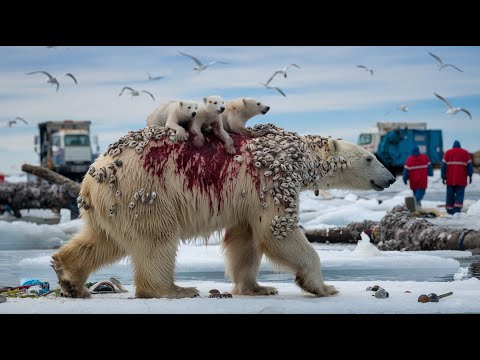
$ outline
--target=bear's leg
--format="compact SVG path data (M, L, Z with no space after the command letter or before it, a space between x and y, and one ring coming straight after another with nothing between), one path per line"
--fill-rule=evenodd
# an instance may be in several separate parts
M87 228L86 223L84 229L65 245L56 253L52 255L52 266L56 272L63 295L69 297L80 297L85 298L90 296L89 290L84 286L90 274L102 266L116 262L126 254L112 239L108 238L102 230L95 231Z
M154 242L149 242L150 246L140 247L134 250L132 257L135 275L134 275L136 290L136 297L141 298L182 298L199 296L198 290L193 287L188 287L182 288L174 284L175 264L178 243L178 239L171 239L163 238L158 239Z
M235 285L232 291L233 295L271 295L279 293L275 287L261 286L257 283L257 278L261 260L263 253L258 242L253 239L251 227L247 224L242 224L227 229L222 245L226 256L227 262L226 266L228 275Z
M270 229L264 229L258 235L262 242L265 254L270 260L279 265L289 268L296 276L296 283L305 291L318 296L325 296L332 295L338 292L333 286L327 285L323 282L320 265L320 259L318 254L303 234L300 229L296 228L292 232L288 232L286 237L282 239L277 239L271 234Z

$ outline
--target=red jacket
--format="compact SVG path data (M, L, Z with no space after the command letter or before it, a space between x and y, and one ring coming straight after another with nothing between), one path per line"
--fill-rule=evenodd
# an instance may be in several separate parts
M407 171L408 169L408 176L410 184L410 187L412 190L425 189L427 188L427 183L428 169L431 164L430 160L427 155L423 154L417 155L419 156L413 155L409 156L406 161L404 166Z
M469 154L465 149L458 147L454 147L446 152L442 161L442 168L445 168L446 176L446 181L448 186L467 186L467 176L469 176L467 168L470 165L472 161Z

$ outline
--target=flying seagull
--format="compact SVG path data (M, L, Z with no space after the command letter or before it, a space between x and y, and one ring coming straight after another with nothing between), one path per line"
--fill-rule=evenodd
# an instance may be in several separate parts
M408 106L406 105L399 105L401 106L397 107L397 110L399 110L403 112L408 112Z
M153 99L151 100L155 101L154 95L151 92L144 90L137 91L130 87L126 86L121 90L119 96L121 96L125 90L129 90L132 97L137 96L139 96L141 91L142 92L147 94Z
M372 75L374 74L373 69L369 69L369 68L363 65L357 65L357 68L361 68L365 69L365 70L370 72L371 76Z
M438 67L439 65L439 70L443 70L442 69L447 67L451 67L455 69L460 72L462 72L464 71L457 67L452 64L444 64L442 60L437 56L434 54L430 52L427 53L430 55L439 62Z
M266 83L267 86L272 80L273 80L275 76L279 74L283 74L285 79L286 77L287 79L287 72L289 68L290 67L292 66L297 68L300 69L300 68L298 65L294 64L289 64L282 70L278 70L274 72L272 76L270 77Z
M198 70L196 71L200 72L208 68L208 67L217 63L220 64L228 64L228 63L220 61L213 61L205 65L197 58L195 57L179 51L180 54L186 56L190 58L196 63L197 67L194 67L193 70Z
M441 96L436 93L433 94L447 105L448 109L446 112L446 114L453 115L457 114L460 111L465 112L472 120L472 117L469 111L463 108L459 107L452 107L452 106L448 101L447 99Z
M56 84L56 91L58 91L59 87L59 83L56 78L49 74L48 72L44 71L36 71L32 72L26 74L28 75L40 73L45 74L47 77L48 75L47 83Z
M18 122L16 121L18 120L23 121L24 123L28 125L27 121L20 117L16 117L15 119L11 120L10 120L7 122L9 127L10 127Z
M79 84L78 83L75 77L70 73L66 73L65 76L71 77L75 83L75 84Z
M282 96L286 97L286 95L280 88L271 86L267 84L263 83L259 83L264 86L268 89L274 89L278 91Z
M149 72L147 72L148 78L148 80L159 80L164 78L164 76L158 76L152 77Z

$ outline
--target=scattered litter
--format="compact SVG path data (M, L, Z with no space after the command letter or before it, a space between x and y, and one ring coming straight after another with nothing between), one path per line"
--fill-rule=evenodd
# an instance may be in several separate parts
M231 298L233 297L230 293L226 292L225 291L222 295L217 289L213 289L208 292L210 293L209 298Z
M367 287L366 291L376 291L380 288L379 285L375 285L372 287Z
M8 300L7 299L5 296L1 295L0 296L0 303L4 303Z
M389 293L384 289L380 287L375 293L374 295L375 297L380 299L384 299L389 297Z
M106 280L101 281L91 284L93 283L87 283L86 285L89 290L91 294L117 293L121 293L128 292L118 280L114 278L110 278L110 281Z
M36 298L50 293L50 286L48 282L43 282L39 280L35 279L29 279L31 280L24 281L21 286L11 287L0 287L0 295L3 295L4 297L29 298Z
M453 295L453 292L448 292L448 293L440 295L434 294L436 293L431 293L428 295L423 294L419 296L418 301L419 302L423 303L434 302L439 302L440 299L448 296Z

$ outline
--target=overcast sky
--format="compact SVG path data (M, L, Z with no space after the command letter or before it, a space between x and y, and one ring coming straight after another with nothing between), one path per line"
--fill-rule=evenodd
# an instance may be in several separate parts
M262 47L201 47L197 46L159 47L78 47L70 46L51 48L44 47L0 47L0 172L7 174L20 173L21 163L39 164L39 157L34 151L33 138L38 132L38 122L66 120L92 120L92 135L98 135L102 153L107 145L131 130L143 128L147 117L157 105L172 99L188 99L199 100L206 95L219 95L227 99L242 97L253 97L272 107L267 115L254 117L248 124L271 123L302 134L329 135L356 142L360 132L372 128L379 121L427 122L428 129L443 129L444 150L450 148L457 138L464 148L472 152L480 150L480 47ZM275 70L281 69L289 63L297 63L302 69L290 68L287 79L279 76L270 84L279 87L288 95L283 97L275 91L264 88L258 83L266 81ZM444 114L447 107L434 96L433 91L448 98L453 106L464 107L472 113L473 121L462 111L454 116ZM229 64L217 64L200 73L193 71L194 62L177 51L191 54L206 62L218 60ZM155 94L155 102L145 94L133 98L126 94L118 96L124 85ZM46 82L46 76L41 74L29 75L25 73L42 69L57 77L60 83L59 91ZM464 72L449 68L439 71L436 62L426 51L433 52L445 61L461 68ZM9 129L7 121L17 116L24 118L29 124L19 123ZM374 75L356 67L360 63L374 69ZM147 70L153 76L166 76L158 81L148 81ZM409 108L408 113L397 111L397 107L406 104ZM63 75L67 72L74 74L80 84Z

